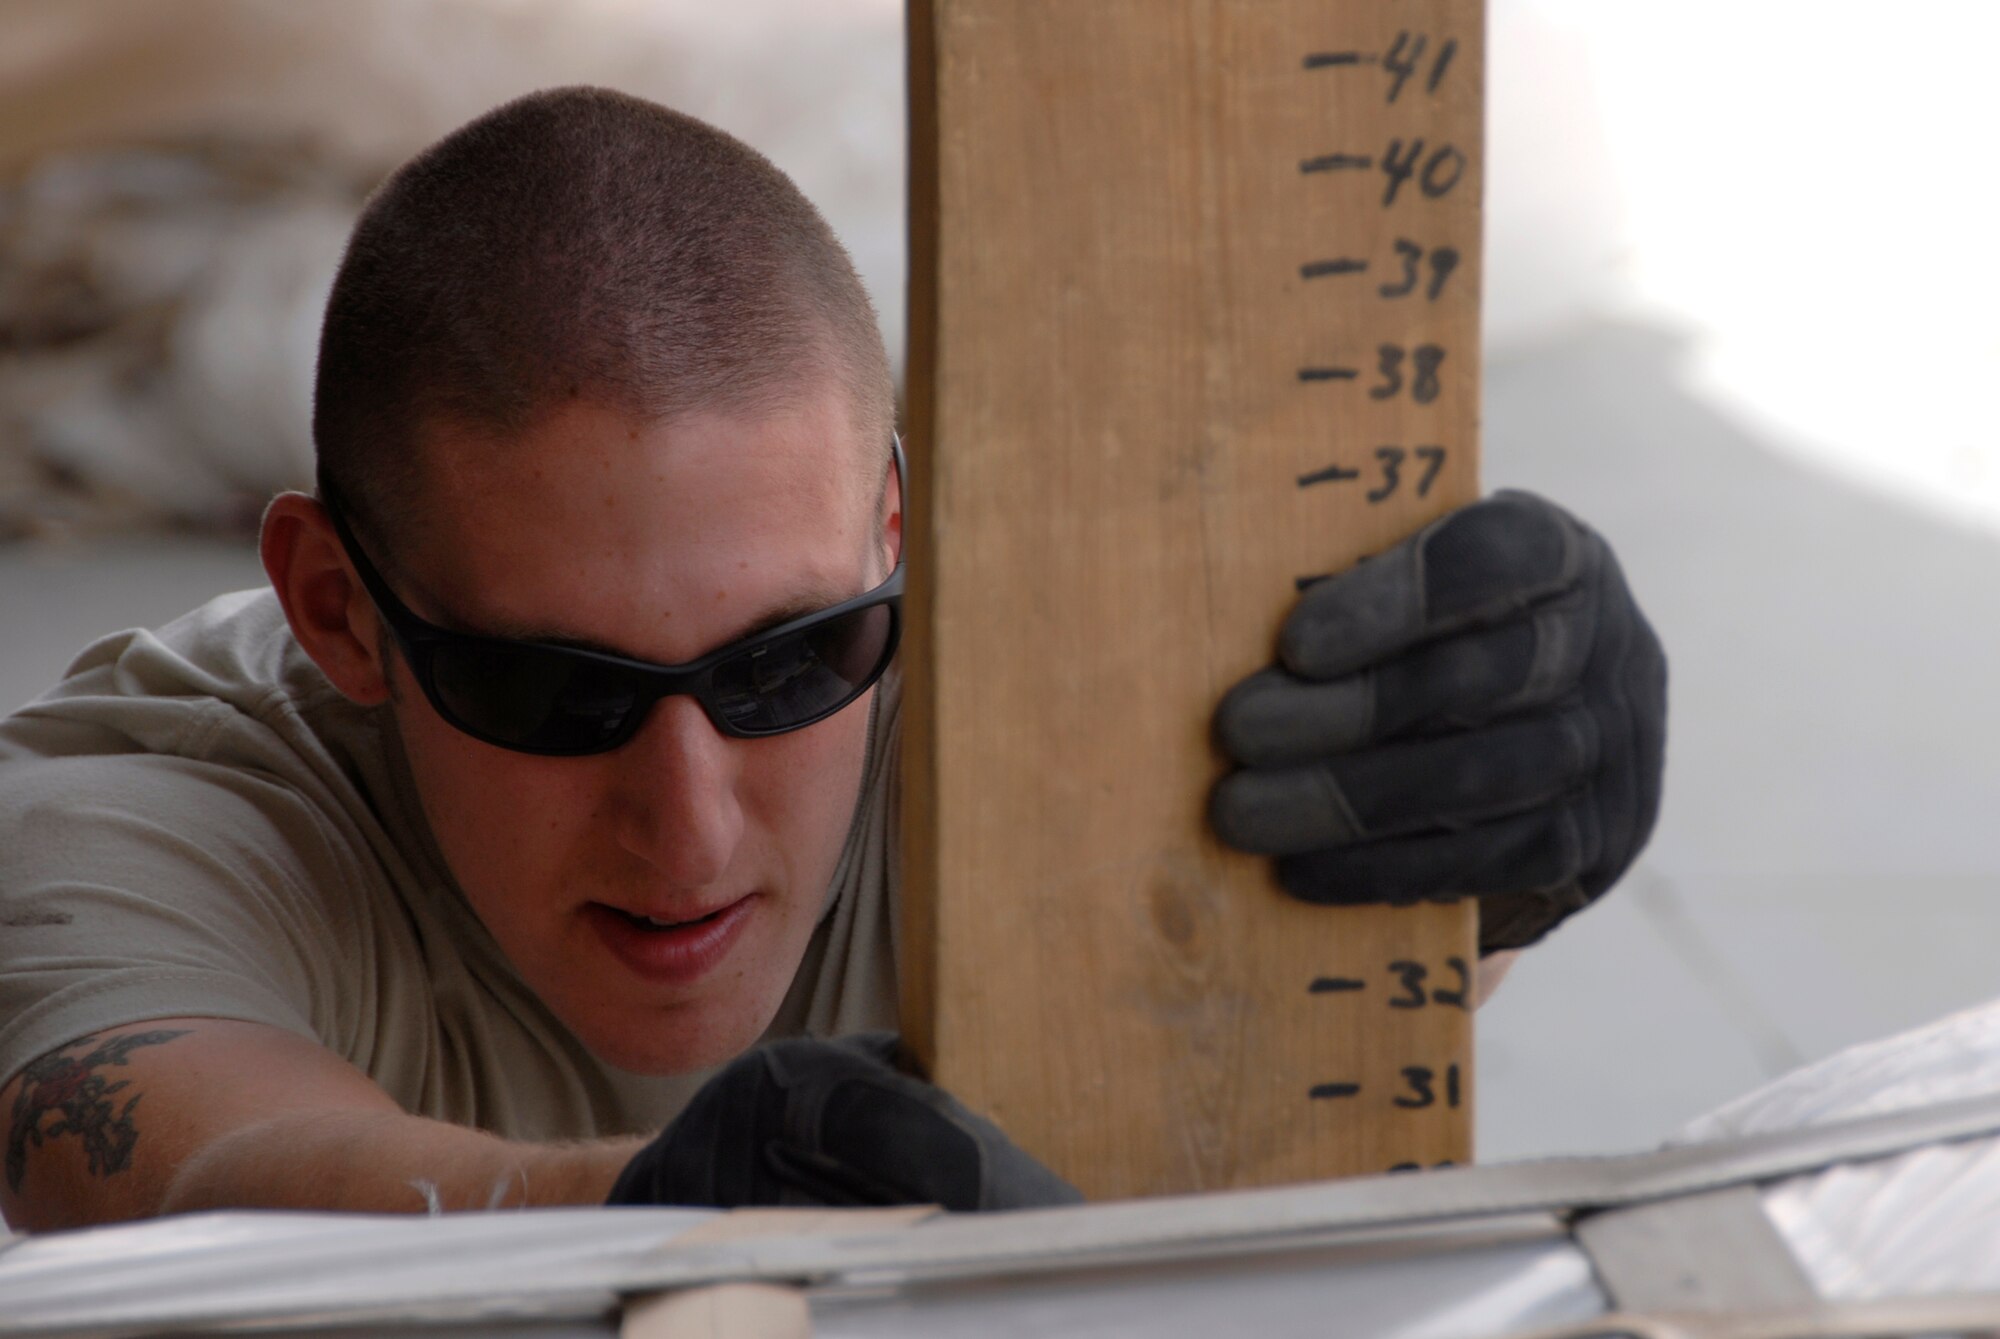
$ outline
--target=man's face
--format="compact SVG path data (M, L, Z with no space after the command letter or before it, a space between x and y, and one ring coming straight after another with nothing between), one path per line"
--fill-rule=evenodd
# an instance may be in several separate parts
M602 1060L635 1072L672 1073L717 1063L751 1046L776 1014L816 925L856 804L866 748L869 696L805 730L752 741L721 736L691 697L661 698L630 742L601 756L541 757L506 751L461 734L437 715L397 659L395 710L430 826L459 885L524 980ZM392 583L421 616L471 632L572 642L658 663L684 663L766 626L864 592L887 575L896 541L877 513L880 444L857 441L841 395L831 390L764 417L702 413L650 425L588 401L572 401L521 438L500 443L445 433L426 443L422 534L389 541Z

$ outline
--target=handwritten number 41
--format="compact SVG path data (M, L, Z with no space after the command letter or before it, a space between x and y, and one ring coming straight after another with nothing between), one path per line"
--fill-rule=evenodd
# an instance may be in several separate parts
M1389 50L1380 56L1356 51L1310 53L1305 57L1304 64L1308 70L1335 67L1351 67L1378 63L1391 78L1386 101L1392 104L1396 102L1408 81L1422 73L1422 63L1431 46L1428 36L1406 30L1399 31ZM1427 93L1436 93L1458 50L1456 39L1445 39L1438 46L1424 83Z
M1392 76L1387 98L1388 103L1395 103L1408 80L1417 74L1428 47L1428 40L1425 35L1403 30L1398 33L1390 49L1382 59L1383 69ZM1435 93L1456 53L1458 44L1455 40L1447 39L1440 45L1426 81L1426 92Z

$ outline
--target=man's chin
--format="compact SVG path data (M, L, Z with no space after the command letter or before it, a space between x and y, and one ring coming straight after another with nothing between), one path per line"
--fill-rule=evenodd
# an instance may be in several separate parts
M741 1000L678 1006L669 1010L634 1008L612 1023L571 1023L572 1030L596 1059L618 1070L650 1077L668 1077L717 1068L758 1044L778 1009L775 999L767 1010Z
M791 984L791 972L774 981L762 968L769 962L767 900L748 895L714 915L681 930L662 932L645 929L606 904L587 903L577 921L584 934L581 949L552 974L544 997L595 1058L622 1071L660 1078L718 1067L757 1044L776 1015Z

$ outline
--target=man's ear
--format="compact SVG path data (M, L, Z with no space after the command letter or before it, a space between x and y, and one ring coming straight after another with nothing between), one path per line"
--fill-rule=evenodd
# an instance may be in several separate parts
M903 555L906 540L905 521L906 500L902 493L903 481L902 472L891 468L882 502L882 550L885 564L883 571L887 573Z
M263 517L260 539L261 561L299 643L340 692L362 706L375 706L390 696L381 645L385 630L370 600L349 562L322 504L299 492L284 492L272 500Z

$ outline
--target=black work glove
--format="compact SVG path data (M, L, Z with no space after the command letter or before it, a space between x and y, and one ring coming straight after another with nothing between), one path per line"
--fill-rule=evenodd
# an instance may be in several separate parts
M1081 1194L1008 1140L1000 1130L943 1091L893 1068L898 1041L892 1033L870 1033L828 1041L800 1039L766 1043L731 1062L699 1090L687 1109L629 1163L607 1199L611 1205L842 1207L930 1204L961 1212L1081 1203Z
M1660 799L1666 706L1664 654L1603 539L1555 505L1525 492L1502 492L1443 517L1392 550L1306 589L1281 632L1278 665L1249 676L1225 697L1215 717L1219 744L1240 769L1223 778L1211 797L1211 823L1223 841L1249 852L1275 855L1280 883L1295 897L1322 904L1407 903L1479 895L1482 954L1531 944L1608 889L1632 862L1650 834Z

